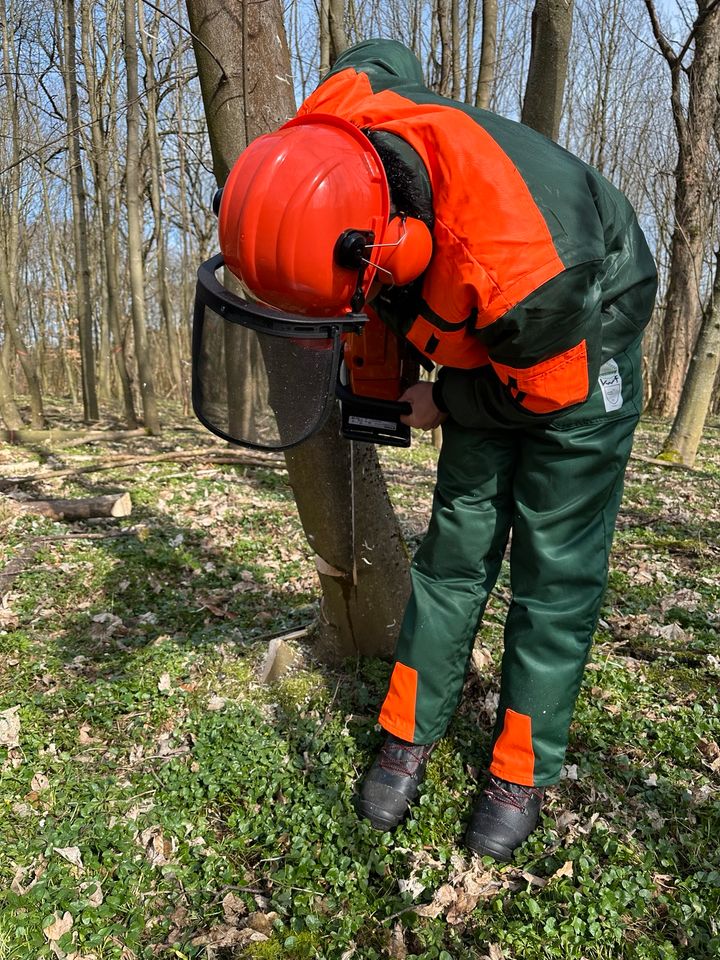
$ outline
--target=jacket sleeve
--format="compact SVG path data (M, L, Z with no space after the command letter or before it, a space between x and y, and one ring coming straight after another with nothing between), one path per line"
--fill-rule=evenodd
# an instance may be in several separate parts
M588 397L599 374L602 350L602 290L600 280L602 262L598 259L571 267L549 281L489 326L476 332L488 350L490 365L473 370L441 369L436 396L458 422L469 427L505 427L547 420L584 402Z

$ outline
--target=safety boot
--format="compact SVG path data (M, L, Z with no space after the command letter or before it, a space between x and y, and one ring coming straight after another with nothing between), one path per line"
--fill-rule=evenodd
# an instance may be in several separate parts
M544 787L533 787L515 784L491 775L473 811L465 838L466 845L474 852L482 856L489 856L498 861L506 862L511 860L514 850L522 844L537 825L544 792Z
M427 761L434 748L435 743L415 745L389 733L373 764L362 782L357 805L360 815L370 820L373 828L385 831L393 830L401 822L418 793L418 789L424 778Z

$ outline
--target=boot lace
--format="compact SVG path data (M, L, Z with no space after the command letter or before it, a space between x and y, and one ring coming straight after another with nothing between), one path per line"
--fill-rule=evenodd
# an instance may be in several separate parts
M545 789L541 787L533 787L511 783L491 776L482 793L491 800L505 804L519 810L524 811L530 799L535 797L542 799Z
M419 744L415 745L397 740L392 740L385 743L381 749L379 761L379 765L384 769L392 772L410 776L414 775L420 765L430 754L434 745Z

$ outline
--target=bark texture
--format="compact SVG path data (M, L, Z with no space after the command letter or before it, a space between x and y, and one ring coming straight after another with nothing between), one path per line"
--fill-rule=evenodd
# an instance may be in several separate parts
M574 0L536 0L532 16L532 38L530 62L521 118L523 122L553 140L558 140L562 112L568 60L568 54L571 35Z
M481 55L475 102L476 106L485 109L489 108L495 76L496 65L497 29L498 8L496 0L482 0L482 32Z
M711 402L715 382L720 366L720 249L716 253L716 265L713 289L705 310L702 324L691 360L680 401L677 414L661 455L690 466L694 464Z

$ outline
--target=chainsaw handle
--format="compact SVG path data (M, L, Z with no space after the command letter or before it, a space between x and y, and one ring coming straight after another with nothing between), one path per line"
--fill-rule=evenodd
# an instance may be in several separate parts
M338 381L336 385L336 397L340 400L350 401L354 400L363 402L362 404L380 413L390 414L396 417L411 415L412 411L412 405L406 401L396 401L363 396L354 393L346 386Z

